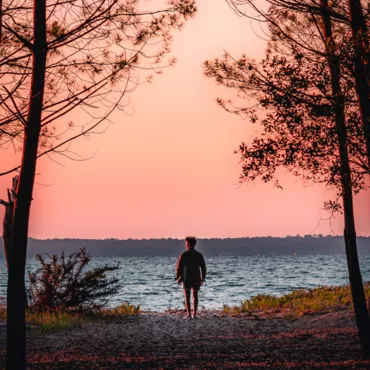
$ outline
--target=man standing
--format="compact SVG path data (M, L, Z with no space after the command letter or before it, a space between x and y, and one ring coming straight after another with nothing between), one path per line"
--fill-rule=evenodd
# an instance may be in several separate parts
M196 241L196 237L185 237L186 251L180 254L177 262L176 273L176 279L179 284L183 283L186 306L186 310L188 314L187 318L197 318L196 314L198 305L198 293L200 286L204 283L206 275L206 266L203 254L195 250ZM193 316L191 316L191 306L190 297L191 289L193 292L193 303L194 305Z

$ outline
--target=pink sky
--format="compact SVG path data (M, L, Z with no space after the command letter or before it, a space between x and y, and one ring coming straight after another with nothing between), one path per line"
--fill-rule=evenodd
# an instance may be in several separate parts
M280 236L315 233L342 234L342 217L338 216L332 223L320 221L320 209L324 200L331 199L331 193L321 185L303 187L301 182L282 171L280 178L285 190L277 190L272 184L252 183L240 186L238 180L240 169L238 156L233 154L241 141L248 141L258 128L224 111L214 103L217 96L227 97L229 93L216 86L215 82L203 77L202 64L205 60L220 56L226 50L235 56L245 53L258 59L263 56L264 42L255 35L248 20L237 17L228 7L224 0L200 0L198 4L199 11L195 18L187 22L183 30L174 34L172 53L178 60L177 67L165 70L163 75L155 76L153 84L142 85L130 96L133 115L116 112L113 117L114 124L102 135L93 136L89 141L83 139L73 143L73 149L85 157L96 156L84 162L74 162L60 157L61 166L44 157L39 162L30 225L30 236L37 238L71 237L76 238L138 238L183 237L190 234L202 237ZM370 192L358 196L355 206L358 235L370 235ZM1 151L0 171L7 169L20 159L11 151ZM12 176L0 177L0 198L4 198ZM1 220L3 215L3 206L0 210Z

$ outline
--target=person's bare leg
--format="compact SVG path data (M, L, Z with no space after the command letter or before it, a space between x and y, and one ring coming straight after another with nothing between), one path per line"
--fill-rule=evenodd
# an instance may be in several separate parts
M190 293L190 289L184 289L185 302L186 310L188 314L188 317L191 318L191 306Z
M194 318L198 317L196 316L198 304L198 290L193 289L193 301L194 307L193 314L193 318Z

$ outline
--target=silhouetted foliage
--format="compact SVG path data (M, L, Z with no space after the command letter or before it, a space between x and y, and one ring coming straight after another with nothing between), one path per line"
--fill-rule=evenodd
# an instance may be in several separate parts
M76 252L66 257L63 252L60 257L56 255L36 255L36 260L42 265L34 272L28 272L30 286L28 292L29 309L40 311L50 310L89 311L100 309L106 305L110 297L118 292L121 286L118 278L114 276L110 276L110 273L119 270L119 262L115 265L107 265L94 267L89 269L89 264L91 261L91 256L87 254L84 247L78 252Z
M325 57L325 50L317 25L320 21L319 16L301 14L274 8L271 15L279 24L279 29L270 24L271 37L265 57L260 61L256 61L244 55L236 60L227 53L221 58L205 62L205 74L224 86L237 92L239 102L218 98L218 103L227 111L241 116L262 127L262 132L254 137L250 143L242 142L237 153L241 155L242 172L240 178L242 182L259 178L266 182L273 181L279 188L281 185L276 176L277 168L283 167L306 183L311 182L323 183L337 189L337 200L341 195L341 189L338 144L335 128L334 103L330 82L330 72ZM344 99L348 137L347 143L349 151L352 174L352 186L355 193L367 188L366 175L370 173L366 158L366 150L358 105L356 100L353 73L353 53L343 25L336 25L336 37L343 78L341 82ZM331 200L325 203L327 209L334 212L342 209L340 202ZM299 39L305 46L300 46L295 39ZM290 40L285 34L291 29ZM307 51L310 47L316 50Z
M84 158L69 147L71 141L79 137L98 132L104 132L106 126L98 131L96 129L98 125L110 123L109 117L116 108L126 114L131 101L127 96L141 84L152 80L153 74L160 74L163 69L175 63L175 58L164 58L169 54L173 30L182 28L185 20L194 15L196 9L194 0L172 0L165 4L156 4L155 8L147 2L136 0L90 0L66 1L54 0L47 3L46 10L46 61L43 110L37 156L62 154L79 161ZM0 148L8 148L11 142L20 151L24 136L29 106L29 98L32 76L32 56L35 50L32 20L33 1L29 0L3 0L2 5L2 15L3 29L0 45L0 107ZM0 174L13 169L1 168ZM74 119L78 110L78 121Z

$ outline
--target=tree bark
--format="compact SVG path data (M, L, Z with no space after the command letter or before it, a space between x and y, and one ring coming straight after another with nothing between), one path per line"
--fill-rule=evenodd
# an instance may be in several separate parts
M370 167L370 65L368 29L367 26L360 0L349 0L348 4L350 12L350 22L352 33L352 37L354 45L355 58L354 62L355 70L355 81L357 97L359 103L364 134L365 138L368 162L369 169Z
M10 252L11 238L12 222L14 203L14 194L15 194L18 182L18 176L15 176L12 180L12 188L8 190L8 200L6 205L3 223L3 239L4 255L6 260L6 264L9 269L9 260Z
M40 134L43 102L47 49L46 44L46 0L34 0L33 12L34 43L32 49L32 72L31 89L28 113L24 134L22 159L18 185L15 197L13 215L9 261L7 300L7 355L6 364L8 370L25 370L26 356L25 298L25 271L29 218L34 182L39 138Z
M345 121L344 104L344 98L341 90L340 79L340 68L339 59L335 50L336 46L332 36L332 31L330 13L328 9L328 0L321 0L321 14L323 22L323 32L325 39L326 55L330 70L332 91L334 102L334 112L340 159L340 175L341 179L345 226L344 231L345 244L351 291L356 319L360 340L362 350L365 355L370 355L370 322L366 302L358 258L354 215L351 176L347 143L347 130Z

